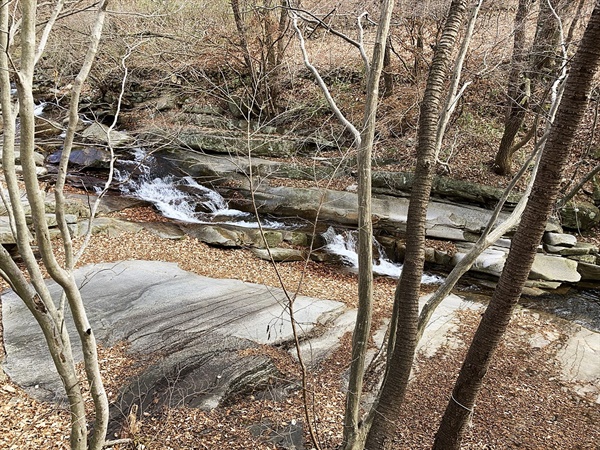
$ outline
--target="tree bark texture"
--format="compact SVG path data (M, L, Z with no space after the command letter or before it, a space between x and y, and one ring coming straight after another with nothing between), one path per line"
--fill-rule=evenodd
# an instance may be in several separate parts
M397 420L400 414L415 353L418 318L418 301L424 261L425 222L435 165L435 147L441 100L444 92L448 68L457 36L463 22L467 4L467 0L452 0L444 30L435 51L421 107L418 137L418 157L408 214L406 239L407 245L403 271L396 290L388 353L388 364L381 391L373 413L373 423L368 435L365 448L371 450L384 448L390 444L397 428Z
M360 404L363 382L365 361L369 344L372 314L373 290L373 233L371 199L371 167L380 79L385 62L386 45L395 0L382 0L381 13L367 81L367 95L364 111L361 136L357 159L358 167L358 209L359 213L358 242L359 271L358 304L357 318L352 343L352 358L346 402L343 443L345 450L357 450L363 447L365 434L359 427L360 421Z
M439 450L459 449L462 437L473 410L477 396L493 356L510 320L514 307L517 303L528 275L546 224L557 195L563 168L577 129L584 115L594 76L600 64L600 1L597 1L566 82L563 99L560 105L545 148L530 199L525 209L521 223L512 241L511 249L495 292L476 332L454 388L435 440L434 449Z
M10 13L8 3L0 6L0 23L3 31L0 44L5 51L0 55L0 66L3 72L0 77L3 130L3 170L11 201L10 206L15 227L17 245L26 267L31 283L26 278L5 251L0 252L0 264L1 272L29 308L43 331L51 355L68 397L71 415L71 448L97 450L103 447L108 419L108 401L101 381L94 335L87 319L79 291L71 273L60 266L54 255L49 235L45 211L45 199L38 182L34 160L35 136L34 105L32 89L36 61L43 55L44 36L36 50L37 1L32 0L21 2L20 53L20 67L14 71L9 61L10 42L6 39ZM80 384L72 356L69 336L64 325L64 310L56 305L51 297L29 242L29 230L27 226L14 164L15 124L10 95L10 72L15 77L18 99L18 110L20 122L20 151L24 182L37 241L44 265L50 275L62 286L81 340L87 378L95 407L95 428L88 445L86 412ZM99 41L107 0L100 2L92 40ZM89 65L96 49L90 49ZM43 35L51 33L48 22ZM56 209L59 216L61 204L57 202ZM58 15L60 9L55 9L54 16ZM62 2L58 2L57 8L62 7Z

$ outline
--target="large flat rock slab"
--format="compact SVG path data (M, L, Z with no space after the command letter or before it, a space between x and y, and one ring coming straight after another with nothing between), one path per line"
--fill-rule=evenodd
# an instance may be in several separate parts
M257 372L267 373L264 358L256 357L241 358L238 354L239 350L266 344L281 344L293 339L287 307L288 303L286 295L282 290L235 280L213 279L183 271L173 263L142 261L126 261L93 265L77 270L76 275L96 338L103 345L110 346L120 341L128 341L132 355L157 353L166 356L148 372L146 381L160 383L162 378L181 377L182 366L186 366L187 382L193 388L209 379L220 381L213 386L220 392L228 391L227 379L239 384L245 376L255 379ZM4 335L6 354L4 369L13 380L38 398L61 400L65 393L47 351L39 328L23 303L13 292L2 296ZM294 304L295 317L303 334L309 334L315 325L335 318L345 310L345 306L338 302L298 296ZM210 389L203 389L210 404L218 403ZM53 295L59 296L59 288L51 283ZM73 327L68 319L67 324L75 342ZM80 351L76 349L76 360L82 360ZM192 373L198 373L203 379L199 380Z
M277 187L261 186L253 191L254 197L250 196L248 186L233 189L224 195L229 201L230 207L243 210L251 210L250 198L253 198L260 213L304 218L310 220L315 220L318 212L319 220L357 227L358 219L357 194L351 192L312 188L297 188L281 186ZM426 235L431 238L453 240L469 240L466 236L481 233L485 228L493 212L476 206L454 204L431 200L428 206L425 227ZM408 211L409 199L384 195L375 195L372 200L372 211L375 228L405 231ZM499 216L499 223L503 222L509 215L502 212ZM556 231L557 226L549 222L547 231Z
M574 384L575 391L581 395L591 394L594 398L596 403L600 405L600 333L585 328L574 324L572 332L569 338L561 349L558 354L558 359L561 364L561 378L564 380Z

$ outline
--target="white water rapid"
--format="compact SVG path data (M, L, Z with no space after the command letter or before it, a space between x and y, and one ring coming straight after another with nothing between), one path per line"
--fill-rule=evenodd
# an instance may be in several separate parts
M224 198L217 192L199 184L191 177L176 177L172 175L160 176L153 175L153 169L157 164L157 160L143 149L139 148L134 151L134 161L123 161L127 166L125 170L115 170L115 179L121 183L121 190L123 194L150 202L166 217L177 220L190 223L212 223L231 224L242 227L257 228L258 224L252 214L229 208ZM275 221L263 220L262 225L269 228L281 228L285 225Z
M327 244L326 249L331 253L340 256L343 262L354 269L358 269L357 238L357 231L345 231L339 234L333 227L329 227L323 236ZM387 276L394 278L399 278L402 270L402 264L394 263L388 259L382 246L374 239L374 246L377 252L373 265L373 271L375 274ZM443 281L440 276L424 274L422 278L422 283L427 284L432 284L439 283Z

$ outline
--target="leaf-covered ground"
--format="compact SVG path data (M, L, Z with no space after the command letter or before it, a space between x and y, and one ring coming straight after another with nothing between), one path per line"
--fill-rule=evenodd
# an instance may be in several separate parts
M594 403L595 397L585 398L575 394L570 384L559 380L559 368L553 357L565 339L565 329L557 320L539 314L521 311L516 314L509 332L490 370L465 440L465 448L596 449L600 440L600 404ZM278 401L265 399L264 386L210 412L181 408L137 412L137 421L125 425L118 438L131 438L133 443L117 445L114 449L278 449L269 439L293 425L305 423L300 391L296 390L288 398ZM112 237L96 235L81 264L136 258L178 262L182 268L203 275L232 278L278 286L278 282L268 263L258 260L245 250L217 250L188 238L175 241L163 240L145 232ZM465 350L443 347L431 359L421 355L408 396L396 448L403 449L429 448ZM68 413L62 407L33 400L8 380L0 382L0 449L59 449L68 447ZM340 444L344 401L343 382L348 363L350 339L347 335L340 349L309 375L311 410L322 449L335 449ZM291 263L278 265L288 288L293 290L305 269L301 292L308 295L338 300L354 306L356 297L356 276L334 267L322 264ZM140 370L127 353L125 344L102 350L100 357L110 398L114 399L119 388ZM299 384L299 368L285 351L267 347L262 350L275 358L281 373L281 380L273 380L273 386L286 382ZM389 313L395 282L379 277L376 281L376 323ZM463 312L457 335L467 344L480 316L476 312ZM152 211L141 209L129 213L130 217L147 220L153 216ZM530 340L534 335L545 336L549 342L543 347L532 347Z

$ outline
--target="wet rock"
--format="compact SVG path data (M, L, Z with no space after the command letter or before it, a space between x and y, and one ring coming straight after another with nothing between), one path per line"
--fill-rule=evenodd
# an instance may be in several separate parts
M102 148L88 147L89 148L78 149L74 149L69 156L69 163L75 165L83 167L107 169L110 165L111 157L110 151ZM46 157L46 161L51 164L59 164L62 157L62 151L58 151Z

